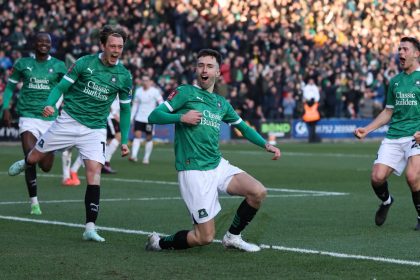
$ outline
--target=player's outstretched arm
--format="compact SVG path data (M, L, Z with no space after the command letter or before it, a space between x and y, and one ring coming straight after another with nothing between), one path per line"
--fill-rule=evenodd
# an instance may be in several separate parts
M373 121L366 126L364 127L360 127L355 129L354 134L356 138L362 139L366 137L369 133L386 124L390 121L391 118L393 113L393 109L389 108L385 108Z
M124 157L128 155L129 155L130 151L127 144L122 144L121 147L121 156Z
M273 160L277 160L281 155L280 150L276 147L272 145L267 143L265 140L259 133L249 126L243 121L242 121L238 124L234 126L242 133L244 137L252 143L266 149L266 151L271 152L269 153L274 153Z
M267 151L271 153L274 153L274 155L272 159L272 160L276 160L280 158L281 154L281 153L280 149L268 143L267 142L265 146L266 150Z

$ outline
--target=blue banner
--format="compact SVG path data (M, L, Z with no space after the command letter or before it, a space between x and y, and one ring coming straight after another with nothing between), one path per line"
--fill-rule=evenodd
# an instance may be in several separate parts
M321 138L329 139L342 138L354 138L354 130L358 127L363 127L370 123L373 119L323 119L317 123L316 128L317 135ZM293 127L292 133L292 137L296 139L304 139L308 138L308 135L306 123L301 120L294 120L292 125ZM366 138L383 138L388 130L388 126L386 125L370 133Z

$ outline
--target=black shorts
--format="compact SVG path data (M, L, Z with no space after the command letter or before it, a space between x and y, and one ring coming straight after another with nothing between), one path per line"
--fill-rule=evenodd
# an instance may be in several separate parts
M120 132L120 128L119 123L117 120L113 119L108 119L107 124L107 139L111 139L115 137L115 134Z
M134 128L135 131L141 131L146 133L146 135L152 135L153 133L154 125L152 124L146 123L135 121Z

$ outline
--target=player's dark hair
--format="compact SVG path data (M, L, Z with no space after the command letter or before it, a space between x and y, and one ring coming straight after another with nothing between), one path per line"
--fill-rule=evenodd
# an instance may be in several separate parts
M124 44L127 38L127 34L123 29L119 28L114 28L109 25L107 25L103 27L103 28L100 32L99 36L100 38L100 42L104 45L105 45L107 41L109 36L121 37L123 40L123 42Z
M401 42L408 42L412 43L417 50L420 51L420 44L419 40L415 39L417 38L411 37L403 37L401 40Z
M222 58L221 54L217 51L212 49L203 49L199 51L197 57L197 61L200 57L209 56L214 57L216 60L219 66L220 66L222 62Z

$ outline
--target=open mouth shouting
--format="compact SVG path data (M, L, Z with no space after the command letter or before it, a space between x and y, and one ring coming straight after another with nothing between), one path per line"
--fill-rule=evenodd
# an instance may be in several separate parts
M208 75L202 75L200 76L202 81L205 82L207 82L209 79Z
M401 66L405 66L406 61L407 60L403 57L398 58L400 59L400 64Z
M116 64L119 58L119 55L117 54L112 54L110 55L108 60L109 64L114 65Z

